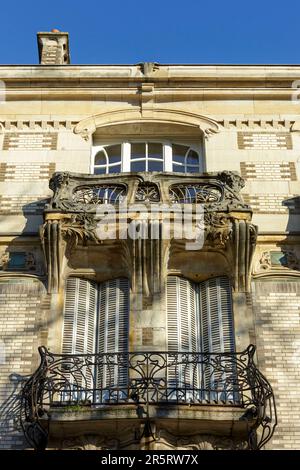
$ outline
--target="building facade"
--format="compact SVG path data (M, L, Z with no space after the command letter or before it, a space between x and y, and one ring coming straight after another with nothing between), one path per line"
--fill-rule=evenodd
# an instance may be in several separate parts
M6 449L29 448L68 449L297 449L300 444L299 408L300 294L299 196L300 121L297 88L300 66L163 65L151 62L134 65L70 65L68 34L55 31L38 34L39 66L0 66L1 93L0 114L0 338L1 342L0 385L0 447Z

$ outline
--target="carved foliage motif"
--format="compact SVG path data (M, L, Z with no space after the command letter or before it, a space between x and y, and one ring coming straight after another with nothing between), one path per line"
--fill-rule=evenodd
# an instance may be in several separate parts
M69 219L64 219L61 225L62 234L73 239L76 246L80 240L85 242L88 240L98 243L99 241L96 234L97 222L92 215L84 214L75 214Z
M158 187L156 184L145 182L146 183L141 183L139 184L135 194L135 201L138 202L159 202L160 200L160 196L159 192Z
M230 238L232 234L232 228L233 228L231 219L225 214L206 213L204 216L204 225L205 241L210 244L225 247Z
M9 252L5 252L0 255L0 269L3 270L7 270L8 265L9 261Z
M292 270L300 270L300 262L297 255L293 249L285 248L280 249L282 250L274 250L266 251L262 252L255 269L256 272L268 272L285 269Z
M114 450L118 448L118 439L109 439L105 437L96 435L82 435L80 436L64 440L62 443L62 449L79 450Z
M148 438L136 439L139 433L133 429L132 432L122 433L117 439L98 435L83 435L68 439L63 440L61 444L61 449L66 450L113 450L122 449L141 450L145 449L150 450L187 450L191 451L196 450L240 450L249 448L247 442L242 440L218 436L203 434L197 434L186 436L174 435L164 429L157 429L150 439Z
M107 183L107 175L100 176L95 180L94 176L90 177L78 176L66 173L55 173L50 181L49 187L53 190L54 194L47 209L75 212L95 212L97 205L108 203L115 204L123 202L129 191L138 179L139 183L136 187L134 198L135 202L168 203L178 203L203 204L206 210L221 211L228 210L249 210L249 206L244 203L239 193L244 185L244 181L237 173L226 171L216 174L209 174L198 177L192 182L186 182L180 178L177 183L173 182L168 184L168 176L164 175L154 181L147 181L146 174L134 177L122 176L124 183L120 183L120 175L116 181L111 175Z

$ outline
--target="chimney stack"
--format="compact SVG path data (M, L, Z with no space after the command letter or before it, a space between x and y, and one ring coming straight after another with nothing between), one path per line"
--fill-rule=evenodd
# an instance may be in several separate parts
M43 65L64 65L70 63L69 42L69 34L66 32L61 32L55 28L50 32L38 32L37 35L39 55L39 63Z

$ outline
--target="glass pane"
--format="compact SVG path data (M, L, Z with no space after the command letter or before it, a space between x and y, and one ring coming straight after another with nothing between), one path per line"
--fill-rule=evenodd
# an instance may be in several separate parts
M185 166L178 165L173 163L173 172L183 172L183 173L185 172L184 167Z
M186 163L189 165L198 165L199 163L199 157L197 153L193 150L190 150L188 153Z
M288 265L288 257L286 253L280 252L271 251L270 254L271 262L272 266L282 266L287 267Z
M103 150L102 150L96 154L95 158L94 165L106 165L107 161L106 156Z
M172 156L173 162L184 162L184 160L187 150L188 152L188 147L186 146L175 144L173 144L172 147L172 152L173 158Z
M199 172L199 166L187 166L186 168L186 172L189 173L195 173Z
M161 143L148 143L148 158L158 158L163 159L163 148Z
M25 268L26 260L26 253L24 252L11 252L9 256L8 269L20 269Z
M94 167L94 174L105 174L106 172L106 167Z
M148 163L148 171L163 171L163 161L157 161L149 160Z
M131 171L134 172L146 171L146 164L145 160L141 160L143 161L135 161L131 162Z
M145 143L132 143L131 146L131 159L144 158L145 158Z
M109 163L114 163L121 162L121 145L113 145L105 148L106 151L108 155Z
M108 172L111 173L120 173L121 171L121 165L117 165L109 167Z

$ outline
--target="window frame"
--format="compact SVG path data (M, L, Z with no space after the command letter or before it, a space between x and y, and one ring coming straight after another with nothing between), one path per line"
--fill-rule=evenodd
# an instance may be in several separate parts
M183 164L177 166L182 166L183 171L179 173L186 173L186 169L193 166L186 163L187 156L190 150L195 151L199 157L199 172L201 173L205 171L205 151L203 141L202 139L189 141L186 139L177 139L171 140L155 138L128 138L130 139L118 140L113 140L107 139L101 144L93 145L91 151L90 170L91 174L95 174L95 168L100 167L94 163L97 153L104 149L106 155L105 147L113 145L121 145L121 173L131 172L131 161L144 161L141 159L131 159L131 144L138 143L142 143L146 144L153 143L158 143L162 144L163 166L163 172L178 173L173 171L173 160L172 145L180 145L188 147ZM162 161L159 159L151 158L148 160L146 154L146 169L149 161ZM120 165L120 163L109 164L107 161L106 170L111 167ZM101 173L104 174L114 174L112 173Z

